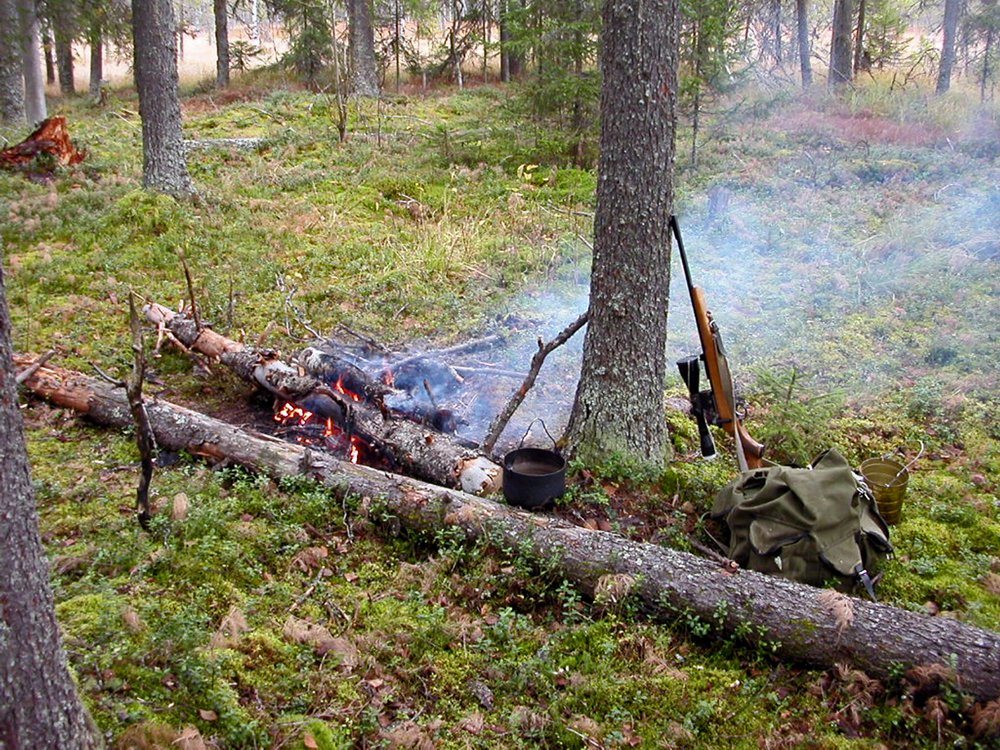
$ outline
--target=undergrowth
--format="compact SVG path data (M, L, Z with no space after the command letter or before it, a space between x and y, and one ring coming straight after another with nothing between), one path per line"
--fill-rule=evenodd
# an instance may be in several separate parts
M705 640L712 623L651 624L631 606L587 601L545 563L497 545L468 543L447 531L431 538L389 533L373 522L373 506L300 481L281 484L183 455L154 478L155 519L148 534L137 528L132 509L138 461L130 437L86 427L69 414L34 403L25 411L44 539L52 557L57 605L73 670L98 723L115 747L171 747L190 730L221 747L767 747L981 746L957 697L943 713L915 703L904 678L875 684L845 667L822 673L778 663L732 639ZM261 137L259 149L197 149L188 159L201 199L185 204L141 190L141 128L131 92L113 91L107 109L62 101L73 138L91 153L80 169L39 184L0 171L0 233L18 351L58 350L59 365L123 374L129 366L127 292L175 306L188 295L178 253L189 263L203 316L233 338L255 337L274 323L268 344L288 349L308 332L345 324L391 343L432 336L446 343L481 332L510 297L527 288L557 292L566 275L584 275L596 176L571 164L563 137L529 125L507 89L490 87L351 105L350 140L338 142L331 98L287 87L266 72L246 77L225 101L195 91L184 100L188 138ZM802 465L830 446L854 462L884 454L915 462L881 597L892 604L1000 629L1000 407L996 386L997 205L995 156L979 131L997 120L954 96L939 102L872 82L837 100L763 94L704 123L697 170L681 158L677 201L693 270L722 329L746 398L750 431L770 444L773 459ZM698 462L694 422L675 410L669 416L678 460L662 475L643 474L626 460L573 468L569 492L555 512L591 526L688 550L705 536L713 496L734 474L726 437L718 432L721 460ZM199 380L184 357L165 355L153 367L174 398L223 414L247 394L223 375ZM695 339L681 288L675 283L671 350L690 351Z

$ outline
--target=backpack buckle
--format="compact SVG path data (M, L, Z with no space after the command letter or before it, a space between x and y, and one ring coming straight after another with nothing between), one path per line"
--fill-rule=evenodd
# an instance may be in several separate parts
M874 584L869 574L862 564L858 563L854 569L854 573L863 584L869 596L873 602L877 602L877 600L874 589Z

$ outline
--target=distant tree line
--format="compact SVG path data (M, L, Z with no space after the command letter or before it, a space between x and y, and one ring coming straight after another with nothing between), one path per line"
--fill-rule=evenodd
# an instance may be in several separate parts
M408 81L447 80L461 87L470 78L524 81L531 114L576 133L579 151L595 127L598 89L597 43L602 5L596 0L214 0L170 0L178 53L193 20L214 19L218 87L229 86L230 68L245 69L259 50L251 40L230 43L229 18L246 19L252 41L258 38L260 18L265 12L287 32L289 45L282 61L311 85L373 97L386 88L398 90ZM814 64L825 69L829 85L841 85L870 70L891 67L901 70L900 84L918 73L936 72L936 92L947 93L956 74L976 80L983 100L991 95L1000 56L1000 0L940 0L938 8L918 0L833 0L831 17L820 17L809 0L681 0L681 105L696 126L706 99L753 75L795 76L806 87L812 85ZM0 0L0 121L34 123L46 117L45 85L57 85L62 95L76 95L74 48L89 48L89 95L100 97L105 48L132 55L131 8L127 0ZM927 38L913 39L910 29L922 23Z

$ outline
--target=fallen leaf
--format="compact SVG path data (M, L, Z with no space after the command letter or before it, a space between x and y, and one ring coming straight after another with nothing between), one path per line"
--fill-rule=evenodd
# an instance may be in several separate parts
M350 640L340 637L335 637L328 640L317 643L315 648L318 655L322 656L327 654L332 653L339 657L339 665L347 669L352 669L358 665L360 660L360 654L357 648Z
M344 577L347 582L352 583L358 580L361 577L357 574L348 572Z
M189 507L188 498L185 493L178 493L173 499L171 513L171 519L174 521L182 521L187 515Z
M312 750L317 750L320 746L312 734L306 733L303 737L303 746Z
M171 743L177 745L180 750L207 750L206 745L197 728L190 726L186 726Z
M126 607L122 613L122 618L126 626L131 632L136 633L143 631L144 625L135 610L130 607Z
M299 643L311 645L318 655L322 656L329 653L333 653L339 657L339 665L349 670L357 666L360 661L360 654L356 646L348 639L340 637L334 637L326 627L290 615L283 626L283 633L287 639Z
M478 712L474 712L460 720L458 727L462 730L474 735L480 735L484 728L484 719L482 714Z
M215 711L208 709L199 709L198 713L203 720L211 722L218 720L218 715Z
M244 614L234 605L220 623L218 630L213 634L208 647L214 649L230 648L237 644L242 633L250 630Z
M328 549L324 546L318 546L304 548L292 558L291 565L300 569L302 572L309 573L312 569L321 567L322 563L328 556Z

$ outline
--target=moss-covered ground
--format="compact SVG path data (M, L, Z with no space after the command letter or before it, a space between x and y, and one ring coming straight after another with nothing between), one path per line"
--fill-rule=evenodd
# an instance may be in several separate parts
M905 676L879 684L845 666L825 673L783 663L708 634L703 622L651 625L626 606L596 607L544 567L509 550L469 547L445 532L434 538L394 534L369 521L363 508L302 482L281 483L182 455L154 477L155 518L147 534L134 521L137 453L130 435L101 430L40 402L24 408L44 539L51 556L57 608L73 670L94 717L115 747L325 748L374 747L989 747L989 725L954 690L932 704L915 701ZM141 190L141 130L133 91L116 90L103 110L76 99L55 105L89 159L40 183L0 172L3 259L18 351L57 349L61 366L125 373L129 366L127 294L177 305L187 294L178 252L185 253L205 317L231 336L254 338L272 324L271 345L291 348L305 320L322 332L342 323L394 344L424 337L447 344L484 332L504 303L527 288L558 293L568 266L585 276L596 175L569 165L557 137L525 121L514 89L486 87L352 104L349 140L338 142L334 102L266 72L244 77L229 94L191 93L183 98L187 138L263 137L261 148L194 150L188 160L201 198L188 204ZM1000 630L1000 396L997 391L1000 210L997 111L873 81L839 97L759 91L714 113L691 166L689 130L679 130L678 204L696 276L720 322L747 397L750 430L771 444L775 460L800 463L834 445L854 462L888 453L915 462L881 595L889 603ZM727 461L699 462L692 422L672 414L677 460L662 476L636 476L629 465L578 466L561 509L571 516L688 549L717 490L736 474ZM247 390L223 375L199 379L185 357L167 352L153 367L170 396L217 415L239 409ZM693 337L682 286L675 282L672 348L689 351Z

